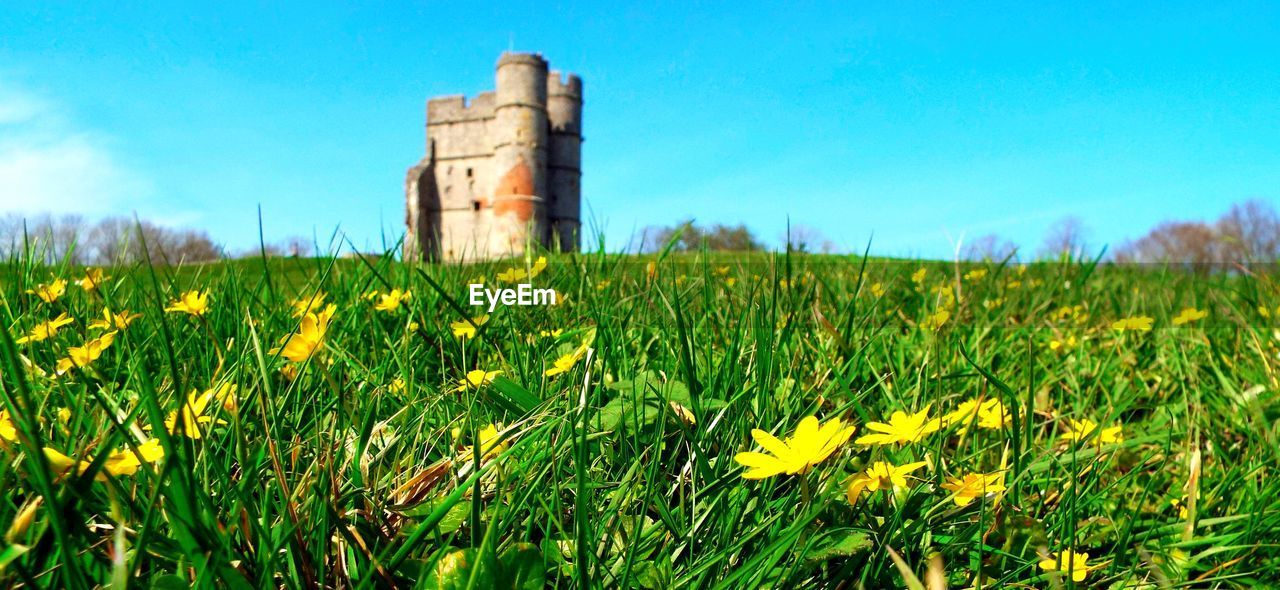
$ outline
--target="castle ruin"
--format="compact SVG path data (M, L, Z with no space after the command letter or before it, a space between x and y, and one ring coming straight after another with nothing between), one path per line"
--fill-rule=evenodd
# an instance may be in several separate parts
M432 98L427 103L426 156L408 171L405 183L406 221L405 259L455 261L492 259L522 254L529 243L569 251L577 249L580 224L580 162L582 99L582 79L548 69L548 63L538 54L503 52L496 66L496 91L481 93L469 102L461 95Z

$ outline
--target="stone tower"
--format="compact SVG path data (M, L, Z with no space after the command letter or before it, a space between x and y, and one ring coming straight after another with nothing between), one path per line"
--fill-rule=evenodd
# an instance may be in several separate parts
M498 258L521 254L529 243L568 251L578 249L580 215L582 82L578 76L549 71L547 62L538 54L502 53L496 67L496 91L480 93L468 104L463 95L432 98L427 103L426 155L406 176L406 224L405 259L459 261Z

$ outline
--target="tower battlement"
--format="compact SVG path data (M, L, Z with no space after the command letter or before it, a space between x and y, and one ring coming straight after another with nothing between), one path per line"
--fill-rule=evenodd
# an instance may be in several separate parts
M578 76L548 69L547 61L540 54L503 52L495 67L495 90L481 93L469 101L464 95L441 96L427 100L427 153L406 175L406 260L428 259L454 261L487 259L518 255L530 244L576 251L580 226L580 209L582 81Z
M446 123L454 122L493 118L495 92L482 92L469 101L465 95L455 95L433 98L427 101L427 118L428 124Z

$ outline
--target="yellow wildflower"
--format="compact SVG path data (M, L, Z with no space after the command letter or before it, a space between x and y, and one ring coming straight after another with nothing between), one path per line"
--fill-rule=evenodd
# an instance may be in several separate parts
M761 479L785 473L791 475L807 473L812 467L825 460L849 439L855 430L853 425L845 426L840 419L836 418L820 424L814 415L801 420L792 436L783 441L760 429L752 429L752 438L769 453L741 452L735 455L735 461L749 469L742 474L745 479Z
M387 390L392 393L400 393L406 390L406 383L404 379L399 377L395 377L387 386Z
M1003 474L998 472L993 474L972 473L966 474L961 478L950 477L941 487L952 492L954 501L957 506L966 506L976 499L991 494L1003 491L1007 488L1002 484Z
M1068 431L1060 435L1060 439L1072 442L1079 442L1088 438L1099 425L1087 417L1083 419L1071 419ZM1122 426L1115 426L1101 429L1097 437L1097 444L1117 444L1123 442Z
M280 341L280 346L270 350L270 355L279 353L285 358L294 362L301 363L312 357L321 347L331 319L336 310L336 305L330 303L326 308L318 313L307 313L301 322L297 333L286 335Z
M203 316L208 310L208 291L203 292L195 290L185 291L179 299L172 302L169 306L165 308L165 312L178 312L198 316Z
M117 331L109 331L94 339L87 341L81 347L70 347L67 352L68 356L59 360L56 365L55 372L59 375L65 374L73 367L84 368L100 357L103 352L110 346L113 341Z
M875 297L882 297L886 291L882 283L876 282L871 285L870 289L872 293Z
M497 376L501 375L502 371L486 371L479 369L468 372L465 378L458 380L459 385L450 391L457 392L461 392L466 391L468 387L476 389L493 381Z
M1077 339L1075 335L1069 335L1064 338L1056 339L1052 339L1048 345L1051 351L1056 351L1063 350L1067 348L1074 348L1078 343Z
M554 376L569 371L586 353L589 347L590 341L585 339L581 345L571 352L558 358L554 363L552 368L547 369L544 373L547 376Z
M501 437L500 429L502 425L491 423L476 433L479 440L481 459L487 460L497 456L508 448L508 443L500 441ZM473 459L476 451L473 446L463 446L458 456L464 460ZM454 428L452 433L455 440L460 439L463 434L460 428Z
M293 308L292 317L302 317L309 313L313 313L323 308L327 295L323 292L318 292L313 295L307 295L301 296L293 300L290 305Z
M1054 554L1051 559L1045 559L1039 562L1039 566L1042 570L1050 572L1059 571L1070 574L1073 581L1081 582L1085 580L1090 569L1087 564L1089 557L1088 553L1077 553L1071 550L1067 550Z
M927 276L928 272L926 268L920 268L911 275L911 281L918 285L923 284Z
M979 400L975 398L964 402L954 411L942 417L942 424L948 425L961 423L961 432L966 430L976 422L977 426L984 429L997 430L1011 423L1011 414L999 399L988 399L979 404Z
M36 325L24 336L19 338L15 341L18 344L24 344L28 342L36 342L43 341L56 335L59 329L74 322L64 311L55 318Z
M1150 331L1153 326L1153 318L1145 316L1137 316L1135 317L1121 319L1111 324L1111 329L1117 331Z
M122 330L126 328L135 320L141 316L141 314L130 313L127 309L118 314L111 312L109 308L104 308L103 313L103 319L91 321L88 325L88 329L111 329Z
M988 271L987 269L977 269L967 272L963 277L964 280L976 280L984 278L987 275Z
M94 477L98 481L107 481L107 476L134 475L143 463L153 463L164 457L164 450L158 439L152 438L139 445L136 452L127 446L111 453L103 464L103 470ZM77 473L82 473L90 467L91 461L76 461L54 449L46 447L42 450L52 470L60 476L74 468L78 469Z
M171 434L182 434L193 439L202 439L202 425L207 425L215 423L214 417L206 414L211 403L222 404L225 408L228 403L234 404L234 397L237 387L233 384L225 383L200 393L194 389L190 392L182 406L169 414L165 421L166 430ZM223 422L219 419L217 423Z
M875 432L859 437L855 442L861 445L884 445L896 443L909 443L918 441L926 435L938 431L942 422L938 419L930 419L928 415L931 404L925 406L923 410L914 414L908 414L900 410L894 412L891 416L888 423L872 422L866 425L867 429Z
M17 431L16 426L7 410L0 409L0 443L7 441L17 441Z
M497 279L501 281L511 283L523 280L536 278L547 266L547 261L545 257L539 257L527 272L524 268L512 267L496 275Z
M374 295L379 299L374 307L376 310L390 313L397 310L411 298L411 292L407 290L394 289L388 293Z
M898 489L907 487L908 483L906 479L907 475L927 465L927 462L914 462L899 466L883 461L877 461L866 471L855 476L850 480L846 492L846 498L850 504L856 504L863 492L875 492L881 489Z
M34 289L30 289L26 291L29 294L33 294L46 303L52 303L58 300L61 296L65 294L67 282L63 279L57 279L50 283L37 285Z
M474 338L477 333L478 327L484 325L489 319L489 315L482 315L471 318L470 321L464 320L451 323L451 328L454 336L465 339Z
M941 309L934 313L927 316L922 323L922 326L931 331L937 331L950 319L951 313L945 309Z
M86 268L84 277L76 281L77 285L86 292L94 291L108 278L102 269L98 268Z
M1172 319L1173 325L1178 326L1197 321L1204 318L1208 315L1207 311L1199 310L1193 307L1186 307L1177 316Z

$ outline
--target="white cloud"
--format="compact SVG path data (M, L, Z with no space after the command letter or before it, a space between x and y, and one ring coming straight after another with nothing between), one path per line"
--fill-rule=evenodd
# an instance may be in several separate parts
M126 214L147 204L154 193L154 187L146 177L122 165L111 151L109 138L91 131L74 128L54 104L35 95L11 88L0 88L0 213L77 213L92 217L109 214Z

